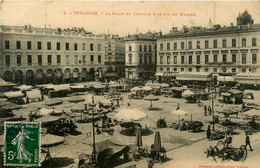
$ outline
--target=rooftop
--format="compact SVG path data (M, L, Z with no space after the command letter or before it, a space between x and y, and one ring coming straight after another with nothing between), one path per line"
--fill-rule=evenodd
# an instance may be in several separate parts
M196 27L194 26L189 28L185 26L181 29L183 30L177 30L176 26L175 28L174 26L170 32L170 33L162 35L163 36L158 37L159 39L168 38L172 38L176 37L176 38L180 37L184 37L201 36L206 35L223 34L227 34L241 32L247 32L256 31L260 31L260 24L252 24L233 26L231 23L231 26L225 26L221 27L220 25L214 25L214 27L212 28L208 28Z

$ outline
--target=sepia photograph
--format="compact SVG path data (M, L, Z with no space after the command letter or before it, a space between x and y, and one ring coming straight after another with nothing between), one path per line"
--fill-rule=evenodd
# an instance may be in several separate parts
M260 52L260 1L95 1L83 1L48 0L38 1L0 0L0 167L86 168L259 168L260 139Z

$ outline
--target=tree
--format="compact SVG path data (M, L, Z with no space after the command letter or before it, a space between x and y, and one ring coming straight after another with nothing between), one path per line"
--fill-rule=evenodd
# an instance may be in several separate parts
M245 10L243 14L242 12L242 19L241 17L242 21L242 25L245 25L249 23L252 23L252 18L250 14L249 14L247 10L246 11Z

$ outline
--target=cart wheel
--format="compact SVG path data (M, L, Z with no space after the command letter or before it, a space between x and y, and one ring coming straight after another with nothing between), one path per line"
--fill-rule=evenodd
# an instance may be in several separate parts
M245 146L246 145L241 145L239 153L240 159L240 161L245 161L247 157L247 150Z

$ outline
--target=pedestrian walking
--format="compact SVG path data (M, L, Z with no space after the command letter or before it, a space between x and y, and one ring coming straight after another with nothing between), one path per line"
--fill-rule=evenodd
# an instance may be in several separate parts
M211 133L211 127L210 129L211 125L208 125L207 134L207 139L210 139Z
M204 116L207 116L207 106L205 104L204 109Z
M180 104L178 102L176 109L177 110L181 109L180 108Z
M212 110L210 104L208 107L208 112L210 116L212 112Z
M253 150L250 143L250 138L247 132L246 135L246 143L245 147L247 148L248 144L250 148L250 151L254 151Z

